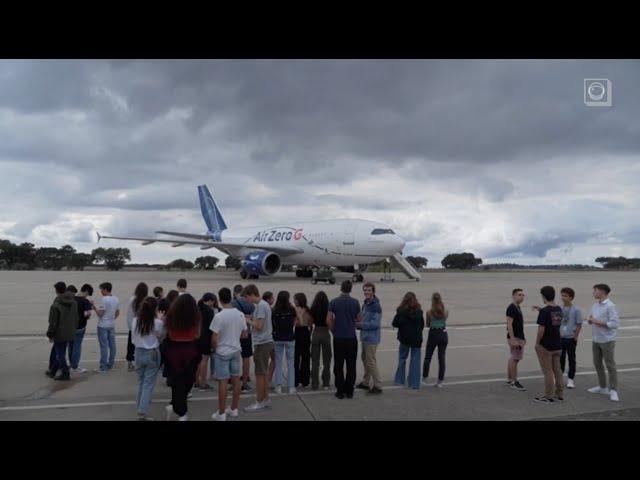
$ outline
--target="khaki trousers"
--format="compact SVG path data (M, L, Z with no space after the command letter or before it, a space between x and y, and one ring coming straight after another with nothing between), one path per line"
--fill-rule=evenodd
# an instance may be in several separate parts
M563 375L560 364L561 350L550 351L538 344L535 347L535 348L544 377L545 391L545 397L552 398L554 393L559 397L563 396L564 383L563 379Z
M364 368L364 376L362 382L365 385L372 387L381 388L382 386L376 359L376 353L378 345L362 343L362 352L361 357ZM370 383L372 379L373 384Z

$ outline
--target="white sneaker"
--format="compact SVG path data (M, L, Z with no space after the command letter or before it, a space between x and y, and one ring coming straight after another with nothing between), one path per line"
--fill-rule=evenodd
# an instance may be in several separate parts
M440 388L444 387L443 386L442 382L437 382L435 385L435 387Z
M165 416L166 421L170 421L173 414L173 408L171 404L165 406L166 418Z
M227 407L225 411L225 415L227 415L231 417L232 418L236 418L239 416L239 412L238 409L231 409L231 407Z
M192 392L188 393L187 398L187 399L191 399L193 397L193 393Z
M593 393L598 393L608 395L609 393L609 389L607 388L602 388L598 386L597 386L589 389L588 388L588 392Z
M271 400L268 399L261 402L264 406L266 408L271 408Z
M573 380L572 379L568 379L567 384L567 388L571 389L575 388L575 385Z
M289 389L289 394L291 395L296 394L296 388L294 387Z
M188 421L188 416L186 414L183 416L179 417L178 421L182 422L183 421Z
M215 421L226 421L226 413L221 414L217 411L211 415L211 418Z
M71 369L71 372L75 374L81 374L87 372L87 370L83 368L77 368L75 369Z
M422 378L421 383L423 384L421 385L428 386L427 378Z
M244 408L244 411L249 413L250 412L255 412L260 411L265 409L267 407L261 402L256 402Z
M610 400L616 402L620 401L616 390L610 390Z
M279 384L275 389L275 393L281 395L282 393L282 388Z

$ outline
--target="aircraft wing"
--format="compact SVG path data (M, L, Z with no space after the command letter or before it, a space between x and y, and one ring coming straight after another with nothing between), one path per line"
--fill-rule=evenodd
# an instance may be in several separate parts
M154 232L157 233L174 236L194 239L201 240L209 240L212 238L208 235L204 234L195 234L175 232L165 231L158 231Z
M106 239L113 239L139 241L144 245L149 245L155 243L167 243L172 244L172 248L184 245L199 245L202 249L211 248L231 249L246 248L253 248L273 252L285 256L299 253L303 253L303 249L292 247L281 247L271 246L267 247L263 244L243 243L226 242L200 241L193 240L171 239L144 238L136 237L125 237L101 236L98 232L98 241L103 238Z

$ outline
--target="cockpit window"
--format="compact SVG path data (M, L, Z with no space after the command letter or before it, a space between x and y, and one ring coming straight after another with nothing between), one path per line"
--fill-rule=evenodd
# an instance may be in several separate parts
M371 235L394 234L395 234L393 230L391 229L385 229L377 228L379 229L374 229L371 233Z

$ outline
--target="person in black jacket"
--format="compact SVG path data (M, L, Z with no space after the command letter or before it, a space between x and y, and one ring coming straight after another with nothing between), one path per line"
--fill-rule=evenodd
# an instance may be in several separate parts
M57 295L50 308L49 317L49 325L46 335L49 339L50 343L54 343L55 355L55 364L51 365L46 374L55 380L70 380L69 366L66 361L66 353L69 343L73 341L78 324L78 314L77 305L72 292L67 292L65 282L57 282L54 286ZM59 368L62 373L58 376L54 376Z
M416 389L420 389L420 370L421 348L423 340L423 330L425 326L424 316L421 306L413 292L407 292L398 308L392 323L393 327L398 329L397 339L400 341L399 352L399 362L395 377L395 385L401 385L408 383L409 388ZM408 377L405 376L406 368L406 360L410 354L410 364Z

